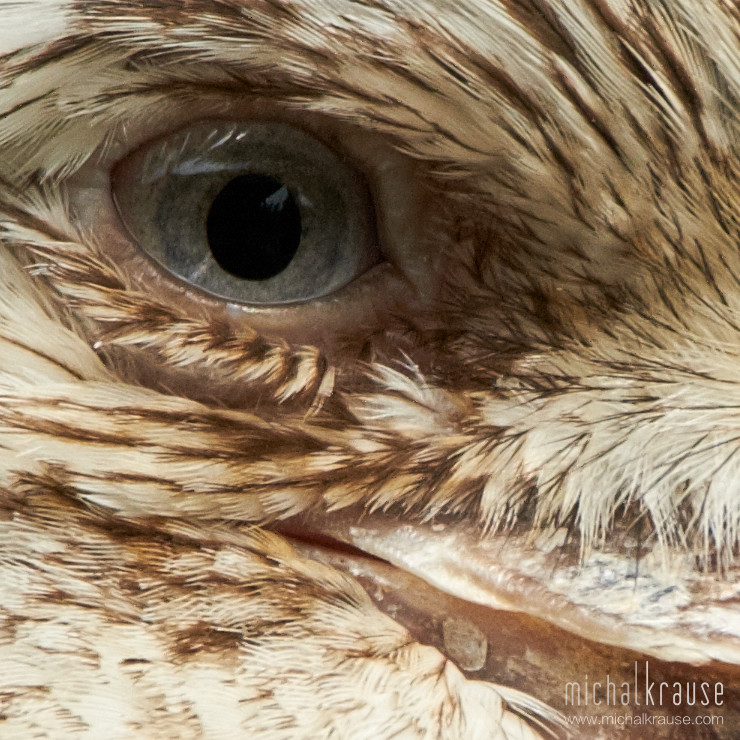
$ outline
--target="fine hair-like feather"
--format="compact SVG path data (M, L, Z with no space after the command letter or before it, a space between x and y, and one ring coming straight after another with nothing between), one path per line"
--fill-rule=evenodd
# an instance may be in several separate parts
M375 608L354 580L298 553L266 527L301 514L330 526L335 512L382 516L387 523L462 522L483 538L507 531L530 542L561 527L584 561L594 551L615 551L631 561L645 548L735 584L740 526L739 385L740 294L739 201L740 15L734 3L685 0L363 0L200 0L142 3L125 0L28 0L0 8L0 528L2 672L13 685L0 707L11 732L105 734L110 712L122 712L120 732L222 737L241 728L268 738L338 736L490 737L493 716L503 738L530 731L509 706L551 717L544 707L501 687L473 682ZM248 97L261 115L368 137L391 173L407 168L420 196L404 226L432 285L408 311L397 307L328 339L249 315L236 319L223 308L153 284L131 258L131 239L98 224L86 195L96 163L117 160L140 132L182 127L193 118L227 118ZM366 698L399 695L407 705L395 714ZM333 708L308 710L313 685Z

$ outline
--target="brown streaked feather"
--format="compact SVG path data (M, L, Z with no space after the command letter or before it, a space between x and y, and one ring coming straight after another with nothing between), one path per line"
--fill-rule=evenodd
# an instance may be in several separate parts
M293 737L513 737L531 732L519 715L554 716L537 702L506 688L472 681L375 607L355 581L259 527L306 522L471 600L499 606L526 591L533 601L517 607L543 617L533 593L558 603L552 622L593 635L606 623L604 640L668 659L739 661L738 554L740 531L739 381L740 292L738 132L740 13L731 3L645 0L501 0L228 1L28 0L0 10L12 33L0 33L0 524L0 645L0 722L17 734L100 734L116 719L121 734ZM426 202L413 236L435 282L411 316L393 305L354 337L307 336L193 298L192 289L158 283L122 229L98 218L84 194L99 158L124 156L133 130L163 132L198 118L226 118L244 98L259 99L256 111L353 131L400 154ZM644 603L614 617L640 559L664 576L645 579L667 625L658 640ZM470 543L469 570L451 577L452 542ZM469 588L477 558L507 582ZM519 563L495 553L509 535ZM48 17L23 31L18 13ZM413 547L424 543L435 555L420 564ZM621 588L605 587L606 562ZM686 597L664 599L657 583Z

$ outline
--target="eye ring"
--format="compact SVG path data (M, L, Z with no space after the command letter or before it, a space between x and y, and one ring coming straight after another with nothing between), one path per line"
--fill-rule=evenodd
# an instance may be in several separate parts
M346 356L365 344L367 335L403 321L414 321L429 314L427 309L439 294L442 273L438 267L444 255L438 247L446 227L446 205L433 188L424 165L395 148L392 141L382 135L322 114L285 107L272 101L225 97L215 100L202 95L185 106L151 106L140 116L132 117L116 129L109 142L62 182L72 222L86 241L97 244L106 257L116 263L131 289L154 294L160 301L240 332L244 326L267 337L320 347L329 356ZM243 121L285 122L324 143L367 187L367 197L371 198L369 234L380 253L380 261L343 287L315 299L281 303L260 303L222 297L174 274L143 249L122 220L113 191L123 163L152 144L203 121L226 126Z
M343 158L314 137L287 123L261 120L237 122L203 121L145 145L121 161L113 170L112 189L119 216L133 238L146 253L176 277L221 299L255 305L275 305L306 302L334 293L383 260L374 225L374 208L363 179Z

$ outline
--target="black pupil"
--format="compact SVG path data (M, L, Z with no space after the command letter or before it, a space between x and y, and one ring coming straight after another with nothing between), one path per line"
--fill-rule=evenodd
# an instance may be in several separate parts
M222 268L237 277L249 280L263 280L276 276L287 267L295 255L301 240L301 220L299 208L286 186L274 178L259 174L244 174L236 177L227 183L213 201L207 219L207 237L213 257Z

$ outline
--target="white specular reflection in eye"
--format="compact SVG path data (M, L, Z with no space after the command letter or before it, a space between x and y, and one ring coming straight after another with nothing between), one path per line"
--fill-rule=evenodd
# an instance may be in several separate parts
M175 275L213 294L243 303L276 304L306 301L333 293L382 260L375 236L371 203L361 178L339 156L315 138L290 125L271 121L233 122L201 122L148 145L123 160L114 170L113 192L121 218L141 248Z

